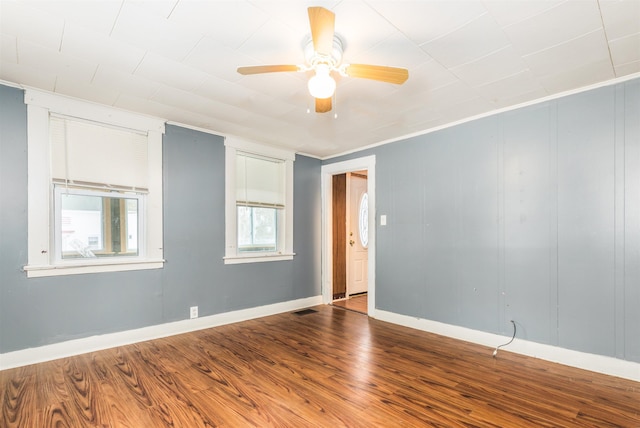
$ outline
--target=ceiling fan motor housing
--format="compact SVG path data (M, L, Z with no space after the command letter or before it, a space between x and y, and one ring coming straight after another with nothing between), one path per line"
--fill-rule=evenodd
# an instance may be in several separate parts
M309 69L315 69L316 65L321 64L327 64L331 70L335 70L337 71L342 61L343 53L343 42L337 34L334 33L332 49L330 55L323 55L315 51L312 38L309 36L304 45L304 51L305 63L308 65Z

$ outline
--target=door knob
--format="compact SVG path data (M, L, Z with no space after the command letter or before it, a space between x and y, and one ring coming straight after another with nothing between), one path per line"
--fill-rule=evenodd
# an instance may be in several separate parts
M353 246L355 242L354 240L350 240L349 242L350 246Z

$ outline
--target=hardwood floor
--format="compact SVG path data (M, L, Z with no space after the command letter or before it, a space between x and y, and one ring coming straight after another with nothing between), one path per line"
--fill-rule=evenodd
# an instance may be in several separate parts
M367 304L368 304L367 294L363 294L347 298L348 299L334 301L332 304L336 306L362 313L367 314L368 312Z
M287 313L0 372L1 427L244 427L248 426L335 427L393 427L397 426L486 427L640 427L640 383L550 363L502 351L492 359L492 349L378 321L358 313L328 306L320 306L306 315Z

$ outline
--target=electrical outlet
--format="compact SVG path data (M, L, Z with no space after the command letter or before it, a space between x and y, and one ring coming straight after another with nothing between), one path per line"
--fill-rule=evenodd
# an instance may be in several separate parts
M190 307L190 317L191 319L198 318L198 306L194 306Z

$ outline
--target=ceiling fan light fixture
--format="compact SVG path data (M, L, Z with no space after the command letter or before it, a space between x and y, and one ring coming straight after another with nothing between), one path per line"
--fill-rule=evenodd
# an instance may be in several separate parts
M342 60L344 44L342 39L335 31L335 14L331 11L322 7L309 7L308 11L311 33L303 42L303 47L305 63L298 65L265 65L238 67L238 73L245 75L280 72L302 72L307 73L313 71L314 75L308 80L308 90L315 99L315 113L326 113L332 110L336 85L332 72L338 73L344 77L355 77L396 84L403 84L408 78L408 70L403 68L365 64L343 64Z
M311 95L315 98L325 99L333 96L336 88L336 82L330 75L330 68L324 64L318 64L315 69L315 75L308 81L308 88Z

